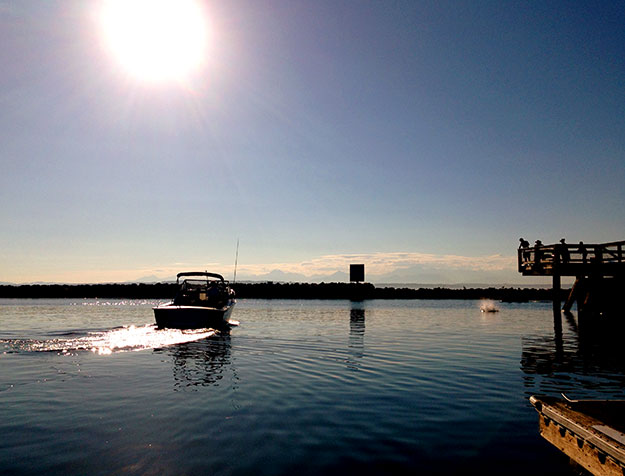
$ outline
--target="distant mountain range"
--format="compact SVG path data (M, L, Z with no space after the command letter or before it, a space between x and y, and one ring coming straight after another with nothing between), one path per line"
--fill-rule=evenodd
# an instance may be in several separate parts
M309 282L313 283L326 282L349 282L349 276L347 273L338 271L328 275L320 275L320 274L308 276L302 274L285 272L279 269L275 269L268 273L259 275L239 275L237 280L246 281L266 281L289 282Z
M551 285L551 279L532 278L531 283L514 271L506 270L496 270L488 271L465 269L433 268L422 266L415 266L408 268L400 269L389 273L379 274L365 273L366 282L375 283L421 283L430 287L434 285L444 287L454 286L458 283L479 283L480 287L511 285L516 282L516 286L524 287L530 285L534 286ZM239 275L237 281L262 281L318 283L323 282L349 282L349 273L339 271L332 274L307 276L299 273L290 273L275 269L268 273L259 275Z
M366 282L377 284L386 283L390 286L397 286L396 282L411 287L417 286L426 287L487 287L491 286L540 287L552 285L550 279L533 278L530 282L516 273L509 270L480 271L468 269L442 269L420 266L414 266L383 274L377 274L366 273ZM315 283L348 282L350 277L347 272L338 271L331 274L317 274L308 276L300 273L291 273L278 269L274 269L268 273L255 275L241 273L237 277L237 282L264 282L268 281L279 282ZM165 278L154 275L146 275L133 280L118 282L123 284L142 283L146 284L176 282L175 276ZM32 282L26 284L61 284L52 282ZM5 282L0 282L0 285L14 285L17 283ZM231 276L224 275L225 278L231 280ZM568 281L562 283L566 285Z
M149 276L144 276L133 280L127 281L124 282L127 283L148 283L169 282L176 282L176 276L169 278L162 279L155 275L147 275Z

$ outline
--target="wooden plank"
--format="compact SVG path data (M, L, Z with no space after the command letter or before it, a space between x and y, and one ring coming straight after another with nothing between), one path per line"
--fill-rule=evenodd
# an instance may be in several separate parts
M611 427L604 425L593 425L592 428L606 435L616 441L617 441L625 446L625 434L618 431Z

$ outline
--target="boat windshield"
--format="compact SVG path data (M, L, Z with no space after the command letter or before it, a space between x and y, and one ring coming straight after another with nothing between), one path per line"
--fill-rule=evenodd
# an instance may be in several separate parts
M182 283L178 292L174 300L174 304L181 305L206 305L211 306L221 304L224 299L228 297L228 290L226 281L199 279L185 279Z

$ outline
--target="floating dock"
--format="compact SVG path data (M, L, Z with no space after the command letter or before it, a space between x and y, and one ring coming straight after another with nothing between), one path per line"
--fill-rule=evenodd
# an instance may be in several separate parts
M531 396L530 401L539 413L540 435L572 459L571 460L595 475L614 475L623 476L625 472L625 400L573 400Z

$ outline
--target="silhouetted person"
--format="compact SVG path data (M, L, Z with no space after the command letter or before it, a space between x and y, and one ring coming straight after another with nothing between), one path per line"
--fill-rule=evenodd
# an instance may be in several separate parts
M567 245L565 242L565 238L562 238L560 241L561 244L559 248L562 263L568 263L570 260L570 253Z
M595 257L594 259L597 264L599 264L602 262L603 258L603 250L602 246L596 246L595 249Z
M535 241L534 252L534 260L535 266L539 268L542 267L542 263L541 263L543 256L542 244L541 240L537 240Z
M526 240L524 238L520 238L519 240L520 242L519 249L523 249L522 254L523 262L528 262L530 259L530 250L529 252L530 243Z
M581 241L580 241L578 246L578 250L581 254L582 255L582 259L584 266L587 262L587 250L583 242Z

